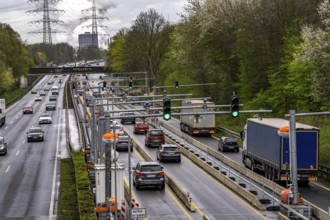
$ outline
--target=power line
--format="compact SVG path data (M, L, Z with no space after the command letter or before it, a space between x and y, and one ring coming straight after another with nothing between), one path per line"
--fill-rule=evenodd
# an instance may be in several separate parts
M27 24L38 24L42 23L43 24L43 28L39 30L28 32L28 34L43 34L43 43L48 44L52 44L52 34L56 34L63 33L65 32L57 30L51 28L51 24L59 25L60 24L65 24L61 21L56 19L52 19L50 18L50 14L60 13L64 13L64 10L60 10L53 7L48 6L56 3L60 1L61 0L51 0L51 3L49 4L48 0L28 0L28 4L29 3L35 4L37 8L27 11L28 14L37 14L42 13L43 15L42 19L32 21Z

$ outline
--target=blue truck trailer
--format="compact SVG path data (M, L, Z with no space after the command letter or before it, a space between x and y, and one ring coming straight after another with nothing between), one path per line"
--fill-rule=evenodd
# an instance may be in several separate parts
M290 121L278 118L264 118L262 119L252 118L247 120L244 130L240 133L243 141L243 164L248 168L254 171L263 173L267 178L276 181L286 181L290 175L290 153L289 138L280 136L278 133L278 129L282 127L289 126L289 122ZM299 182L306 182L317 179L317 174L319 158L319 128L299 123L296 123L296 135L297 157L297 176Z

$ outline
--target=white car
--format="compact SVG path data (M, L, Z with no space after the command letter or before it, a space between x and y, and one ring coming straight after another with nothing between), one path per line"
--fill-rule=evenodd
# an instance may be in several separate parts
M119 135L124 135L124 130L122 126L118 124L112 125L114 124L110 125L110 132L113 132ZM115 128L115 132L114 130Z
M36 96L34 99L34 101L42 101L42 97L40 96Z
M41 115L40 114L39 120L39 124L52 124L52 118L50 114L45 113Z

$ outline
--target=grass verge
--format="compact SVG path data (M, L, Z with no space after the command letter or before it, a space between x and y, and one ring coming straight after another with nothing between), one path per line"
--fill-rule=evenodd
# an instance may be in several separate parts
M66 158L68 159L62 159L61 162L61 180L59 197L58 212L58 218L61 219L80 219L79 217L79 213L77 203L77 195L75 179L75 172L73 163L71 158Z
M74 165L76 184L77 195L78 201L78 207L80 215L80 219L83 220L97 220L94 210L95 205L94 200L94 196L89 186L89 180L87 172L85 166L85 160L84 153L82 152L74 152L72 155Z

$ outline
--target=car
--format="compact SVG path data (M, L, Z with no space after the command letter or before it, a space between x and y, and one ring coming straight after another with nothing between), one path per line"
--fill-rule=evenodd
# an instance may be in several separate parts
M161 162L170 160L173 161L181 162L181 153L179 147L173 144L162 144L159 148L156 153L157 160L158 160Z
M26 133L27 135L27 142L36 141L44 141L44 131L39 127L34 127L30 128Z
M135 117L131 117L136 115L135 114L134 112L124 112L120 115L126 118L122 118L121 121L122 124L128 123L135 124Z
M52 102L48 102L50 103L46 103L46 111L51 111L56 110L56 104Z
M42 114L39 116L39 124L52 124L52 118L50 114L46 113Z
M162 190L166 189L165 188L165 174L163 170L163 167L157 162L138 162L136 166L133 169L133 185L137 188L135 189L139 190L141 186L154 186L158 187Z
M0 154L2 155L6 155L7 153L7 144L4 137L0 137Z
M43 90L46 92L48 92L50 89L47 87L46 86Z
M37 91L35 90L31 90L31 94L37 94Z
M35 96L34 101L42 101L42 97L39 95L40 96Z
M239 152L239 148L238 139L234 137L223 137L219 140L218 145L218 149L223 152L226 151L232 151Z
M143 122L140 122L136 123L136 124L133 129L133 131L135 134L142 133L144 134L148 132L149 127L148 124L147 124Z
M23 110L23 114L33 114L33 107L24 107Z
M46 96L46 95L45 91L40 91L39 94L39 96Z
M145 142L145 146L148 147L159 147L163 144L165 144L165 137L164 132L160 129L151 129L146 133Z
M53 91L52 91L51 95L59 95L59 91L55 90Z
M49 101L57 101L57 96L56 95L53 95L49 96Z
M49 85L53 84L53 81L48 81L47 84Z
M124 135L124 131L123 127L118 124L110 124L110 130L112 133L114 129L115 131L113 132L119 135Z
M132 140L128 135L119 135L119 138L117 142L116 143L116 151L128 151L129 147L131 152L132 150L133 152L133 147Z

